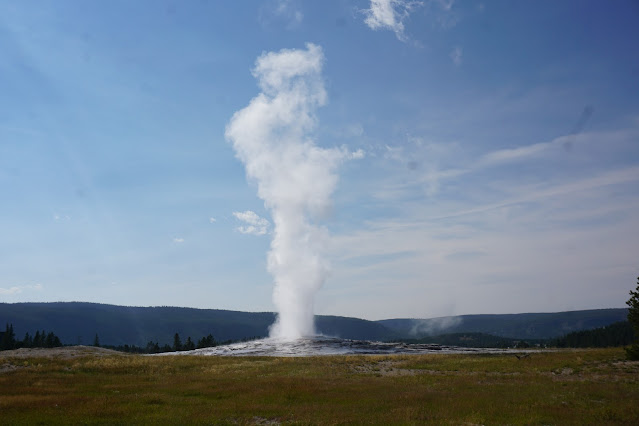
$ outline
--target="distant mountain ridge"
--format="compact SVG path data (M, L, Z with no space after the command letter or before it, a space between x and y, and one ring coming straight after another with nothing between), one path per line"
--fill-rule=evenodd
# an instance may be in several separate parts
M483 333L503 337L527 339L546 339L559 337L572 332L603 327L616 322L626 320L628 311L626 308L610 309L584 310L552 313L493 314L467 315L444 317L428 319L393 319L381 320L377 322L400 334L408 335L413 338L446 334L466 332Z
M174 333L178 333L183 341L190 336L194 341L211 333L218 342L264 337L268 335L269 327L275 320L275 314L271 312L261 312L257 313L225 310L172 307L132 307L82 302L54 302L50 303L0 303L0 326L4 327L4 323L13 323L17 339L21 339L26 332L32 333L36 330L45 328L54 331L65 344L92 344L97 333L102 345L128 345L145 346L149 341L172 344ZM396 337L395 332L378 323L361 319L332 316L316 316L316 327L318 332L337 337L356 339L383 340Z
M4 323L13 323L17 339L22 339L25 333L44 329L55 332L65 344L91 344L96 334L103 345L131 345L144 346L150 341L157 342L161 345L172 343L174 334L179 333L183 341L190 336L194 341L211 333L218 342L223 341L267 337L269 326L276 320L273 312L247 312L223 310L170 307L132 307L82 302L55 302L51 303L0 303L0 327L4 328ZM394 319L371 321L356 318L316 315L316 327L319 333L330 336L352 339L373 340L390 340L404 338L418 338L431 335L467 332L475 332L513 338L542 339L559 337L570 332L602 327L627 318L627 309L604 309L600 310L575 311L548 314L542 313L498 315L469 315L428 319Z

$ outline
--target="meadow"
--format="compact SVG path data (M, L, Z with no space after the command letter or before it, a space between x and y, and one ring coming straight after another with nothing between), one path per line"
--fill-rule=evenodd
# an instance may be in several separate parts
M80 353L73 357L63 356L44 357L40 355L21 357L0 353L0 424L372 424L639 424L639 362L626 362L622 348L544 351L519 359L512 354L483 355L475 354L454 355L338 356L295 358L250 357L152 356Z

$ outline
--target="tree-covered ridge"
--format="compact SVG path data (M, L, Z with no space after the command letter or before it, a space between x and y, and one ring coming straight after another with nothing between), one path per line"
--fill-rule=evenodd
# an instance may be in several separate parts
M390 319L377 322L405 336L418 339L423 337L457 333L481 333L510 338L523 339L546 339L557 338L571 332L602 327L620 321L625 321L628 313L628 309L599 309L589 310L547 313L497 314L464 315L427 319Z
M594 329L575 332L570 333L549 343L553 346L562 348L565 347L578 348L601 347L616 347L628 345L632 343L634 338L634 333L631 324L627 321L620 321L607 326Z
M269 326L275 321L275 314L270 312L257 313L219 310L170 307L131 307L79 302L0 304L0 323L14 323L16 335L21 336L44 325L55 332L64 344L75 345L80 344L87 345L94 344L97 333L100 346L108 347L135 347L145 351L150 341L161 349L167 345L173 349L175 333L182 337L179 345L198 346L197 336L214 336L218 342L238 341L269 336ZM461 333L478 333L518 340L531 341L541 339L558 338L570 332L601 327L626 319L628 309L604 309L583 311L498 315L474 315L429 319L396 319L375 321L335 316L316 316L316 327L318 332L327 336L349 339L384 341L402 339L417 339L434 335ZM487 343L480 339L476 342L481 346Z
M106 347L127 345L145 348L149 341L158 342L161 347L166 344L173 346L175 332L182 336L215 336L218 342L235 341L252 338L262 338L268 336L269 328L275 319L275 314L271 312L258 313L222 310L169 307L133 307L77 302L61 302L57 303L20 303L12 304L0 303L0 321L12 322L22 330L32 329L44 324L54 329L66 344L91 344L94 340L97 332L101 344ZM316 324L318 332L332 336L355 339L383 340L395 336L395 333L377 322L354 318L331 316L316 316Z

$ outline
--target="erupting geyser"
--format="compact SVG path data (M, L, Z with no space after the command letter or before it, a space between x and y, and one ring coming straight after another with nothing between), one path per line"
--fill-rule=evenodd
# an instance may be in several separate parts
M245 165L247 176L256 181L259 195L270 212L274 223L273 237L268 255L268 269L274 278L273 300L278 312L277 320L270 330L271 337L291 339L314 335L314 296L325 280L329 267L323 255L328 236L327 231L315 223L330 208L330 197L337 183L336 166L350 154L344 149L326 149L316 146L311 136L316 124L315 110L326 102L327 97L321 77L321 71L324 58L321 47L308 43L305 50L285 49L278 52L263 53L257 60L253 73L262 91L247 106L234 114L226 128L226 137L232 144L238 157Z

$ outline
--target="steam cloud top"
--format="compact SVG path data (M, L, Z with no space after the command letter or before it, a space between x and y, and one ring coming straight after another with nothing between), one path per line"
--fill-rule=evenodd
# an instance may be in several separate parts
M326 103L327 96L320 76L324 58L321 47L308 43L305 49L284 49L277 52L264 53L257 59L253 74L258 80L262 92L250 101L249 105L234 114L226 128L226 137L232 144L239 159L244 163L248 178L256 181L259 196L270 211L274 225L273 237L268 257L268 269L274 278L273 300L278 312L278 319L271 329L271 337L291 339L314 335L314 295L326 279L329 266L323 255L328 237L327 231L314 223L330 208L330 197L338 181L336 170L341 161L351 155L344 149L326 149L316 146L310 135L317 125L315 110Z

